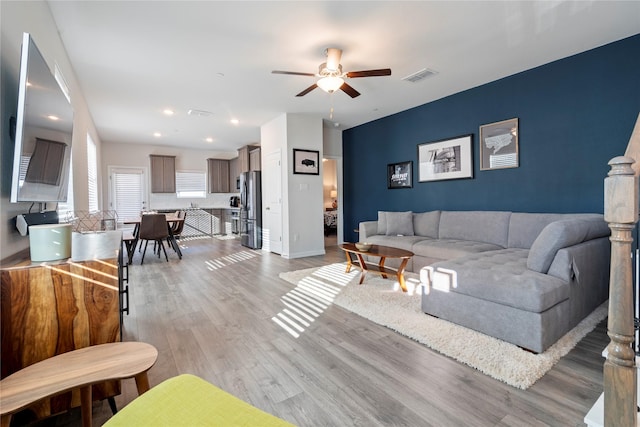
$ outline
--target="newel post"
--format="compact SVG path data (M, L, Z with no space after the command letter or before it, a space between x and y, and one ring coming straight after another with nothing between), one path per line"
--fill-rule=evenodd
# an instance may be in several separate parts
M604 427L627 427L636 426L637 418L636 404L637 400L635 354L631 344L634 340L634 316L632 262L631 258L633 238L632 231L638 218L638 180L632 167L634 160L629 157L619 156L609 162L611 169L605 181L604 192L605 200L604 215L611 231L611 260L608 329L608 334L611 340L607 348L608 354L604 366Z

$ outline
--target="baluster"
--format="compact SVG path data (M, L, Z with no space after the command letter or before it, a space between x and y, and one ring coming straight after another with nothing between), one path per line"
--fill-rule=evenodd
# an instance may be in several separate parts
M634 316L632 268L630 256L633 242L632 231L638 218L638 179L634 174L632 158L622 156L612 159L609 163L611 169L605 181L605 218L611 230L611 263L608 326L608 334L611 340L607 348L608 354L604 366L604 427L617 427L636 426L637 418L636 404L637 400L635 354L631 344L634 339Z

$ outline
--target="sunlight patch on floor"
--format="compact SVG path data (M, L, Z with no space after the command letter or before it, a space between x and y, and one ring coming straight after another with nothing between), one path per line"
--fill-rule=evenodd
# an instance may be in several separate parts
M285 294L281 299L286 308L271 319L293 337L298 338L305 329L332 304L335 298L345 286L359 274L358 269L346 274L344 265L339 264L322 267L316 270L310 275L299 280L297 286Z
M205 261L205 266L206 264L208 270L212 271L233 265L239 262L246 261L262 255L262 250L245 250L214 259Z

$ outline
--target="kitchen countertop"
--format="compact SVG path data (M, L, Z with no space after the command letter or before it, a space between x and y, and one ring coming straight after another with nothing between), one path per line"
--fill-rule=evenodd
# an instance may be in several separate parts
M165 208L156 208L154 209L160 211L164 211L187 210L185 211L194 210L239 210L239 207L232 207L227 205L225 206L210 206L188 207L179 207L171 208L173 207Z

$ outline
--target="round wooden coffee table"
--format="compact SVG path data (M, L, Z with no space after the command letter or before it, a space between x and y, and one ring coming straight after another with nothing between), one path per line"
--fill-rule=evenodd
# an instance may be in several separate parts
M350 272L352 266L356 266L361 269L361 274L359 284L363 283L366 273L370 271L374 273L379 274L384 278L387 278L387 274L391 273L396 274L398 281L403 292L407 292L404 276L404 270L409 260L414 254L413 252L406 250L380 245L372 245L368 251L359 250L354 243L344 243L339 245L341 249L345 251L347 262L346 274ZM397 258L402 259L400 266L396 269L385 267L384 263L387 258ZM371 263L364 261L363 255L367 255L381 258L378 264ZM352 253L356 258L357 264L354 264ZM369 269L369 267L373 267L378 269Z

